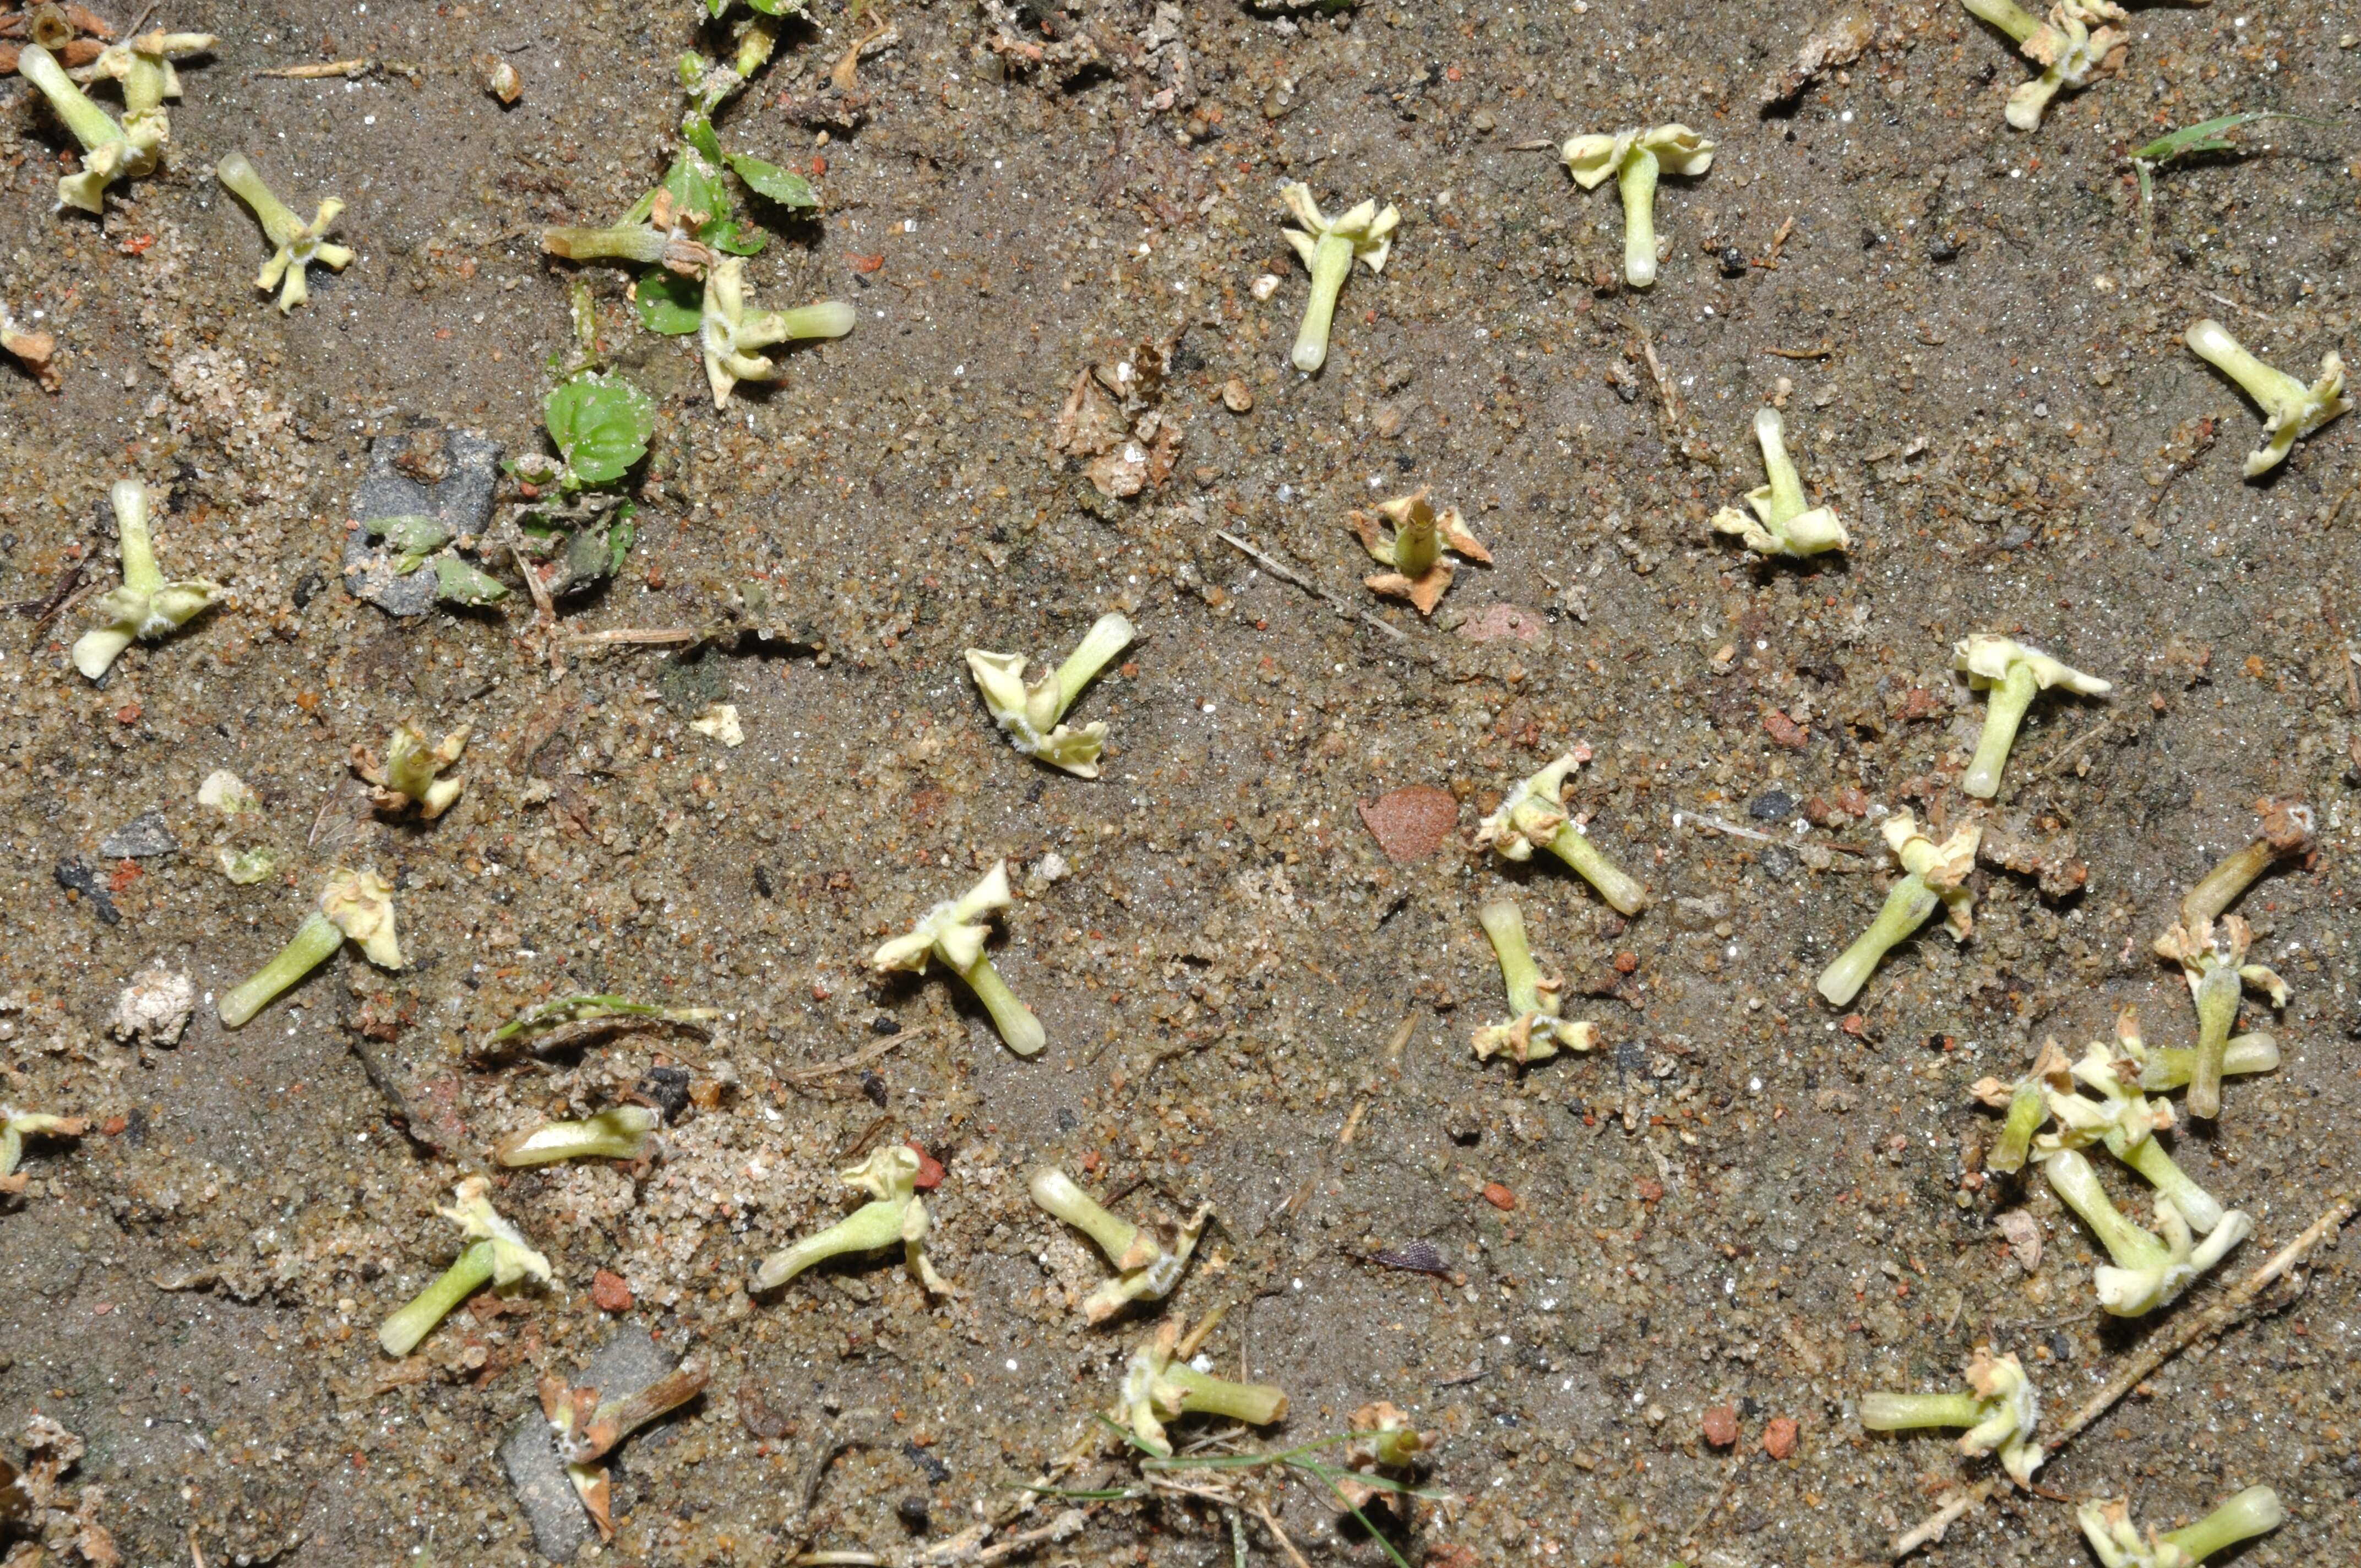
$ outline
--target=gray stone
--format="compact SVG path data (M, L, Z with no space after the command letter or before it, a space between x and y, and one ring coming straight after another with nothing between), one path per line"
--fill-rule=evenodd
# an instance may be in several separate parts
M501 1460L520 1505L529 1519L538 1549L553 1561L569 1561L592 1536L593 1527L558 1455L546 1420L537 1409L516 1423L500 1448ZM575 1387L596 1387L602 1401L631 1394L669 1374L676 1362L641 1328L624 1327L609 1337L573 1377Z
M123 825L101 841L100 850L105 857L139 859L159 857L177 852L181 847L160 811L151 810Z
M499 477L500 445L478 433L445 430L438 455L429 431L382 435L372 442L370 467L357 488L344 550L346 591L401 618L423 614L436 603L438 582L432 562L407 575L397 575L390 554L371 540L366 523L383 518L423 515L435 517L454 537L481 535L489 523Z

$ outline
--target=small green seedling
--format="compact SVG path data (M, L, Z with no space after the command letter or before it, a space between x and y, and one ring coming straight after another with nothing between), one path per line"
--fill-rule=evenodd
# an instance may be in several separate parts
M1289 1407L1286 1393L1273 1386L1230 1382L1200 1371L1178 1354L1180 1325L1169 1321L1130 1356L1122 1377L1117 1402L1109 1418L1142 1448L1169 1458L1173 1451L1165 1426L1186 1413L1202 1413L1259 1426L1283 1420Z
M2272 1488L2258 1485L2240 1492L2196 1524L2160 1535L2151 1530L2144 1538L2129 1519L2127 1498L2087 1502L2077 1508L2077 1521L2103 1568L2191 1568L2230 1546L2277 1529L2286 1519L2281 1501Z
M2082 696L2103 696L2113 690L2110 683L2070 667L2041 652L1999 635L1975 634L1955 645L1955 668L1967 674L1971 687L1989 693L1984 725L1972 761L1960 785L1966 794L1988 800L1997 795L2003 771L2021 721L2035 696L2056 685Z
M2244 151L2243 145L2225 139L2224 133L2251 123L2282 118L2313 126L2327 126L2333 123L2274 111L2248 111L2224 115L2181 128L2126 154L2133 164L2144 210L2153 198L2153 173L2177 159L2201 153Z
M2038 128L2050 101L2064 88L2081 90L2118 72L2127 51L2128 33L2109 24L2128 20L2126 12L2110 0L2065 0L2054 6L2045 23L2012 0L1962 0L1968 11L2009 35L2027 59L2043 68L2041 75L2012 91L2004 114L2007 123L2016 130L2030 131Z
M161 110L128 115L131 125L120 124L77 87L50 51L38 43L27 43L19 54L18 72L43 92L62 124L82 148L81 171L57 180L58 208L71 207L103 214L104 189L115 180L143 177L154 171L169 128Z
M2113 1204L2084 1156L2062 1146L2044 1155L2039 1164L2052 1190L2088 1223L2114 1262L2093 1269L2093 1285L2102 1308L2114 1316L2138 1317L2169 1305L2253 1231L2251 1219L2241 1211L2226 1211L2201 1246L2194 1246L2191 1226L2169 1198L2158 1196L2153 1207L2161 1235L2127 1220Z
M2152 1134L2171 1129L2175 1119L2167 1102L2149 1102L2138 1089L2136 1064L2093 1043L2072 1069L2072 1077L2097 1093L2096 1099L2068 1091L2051 1091L2048 1106L2060 1129L2036 1141L2043 1157L2057 1148L2079 1148L2100 1143L2166 1198L2197 1234L2208 1234L2221 1223L2226 1212L2221 1203L2180 1168Z
M123 583L95 601L105 620L78 639L70 653L75 667L87 678L96 682L134 641L157 641L195 618L223 596L221 586L203 579L165 582L158 566L150 528L150 493L138 479L124 479L111 486L110 499L116 520Z
M1327 356L1335 304L1356 258L1375 273L1380 273L1390 252L1391 236L1401 220L1397 207L1389 203L1380 212L1373 199L1363 202L1332 222L1322 214L1307 184L1294 181L1282 189L1281 198L1300 229L1284 229L1284 236L1309 269L1312 280L1305 313L1290 356L1294 367L1305 375L1320 371Z
M656 423L655 405L646 393L620 376L585 370L568 378L553 389L544 403L544 425L563 464L554 467L545 457L528 458L520 468L528 482L569 492L612 486L644 457Z
M1389 1401L1378 1400L1356 1409L1350 1417L1351 1439L1345 1449L1348 1473L1335 1476L1333 1484L1349 1509L1356 1512L1371 1508L1405 1508L1407 1493L1403 1482L1379 1474L1388 1471L1406 1474L1413 1470L1434 1443L1431 1436L1418 1431L1406 1413Z
M2006 1473L2020 1485L2026 1484L2046 1455L2033 1435L2039 1413L2036 1392L2015 1354L1995 1356L1980 1347L1966 1365L1967 1391L1949 1394L1871 1393L1861 1398L1858 1413L1861 1425L1868 1431L1899 1431L1935 1427L1964 1427L1969 1429L1958 1441L1960 1453L1973 1458L1998 1452Z
M674 171L619 224L606 227L558 226L544 229L541 241L544 252L573 261L611 260L651 265L656 269L642 276L639 287L661 286L664 272L689 279L701 278L717 258L717 250L697 236L709 224L707 211L685 208L673 188L681 167L676 164Z
M930 958L939 958L967 983L990 1014L1004 1042L1020 1056L1034 1056L1046 1045L1046 1033L1037 1018L1003 981L983 948L987 930L982 921L993 912L1010 907L1014 903L1004 860L961 898L936 904L908 934L882 944L872 956L871 966L881 974L901 969L924 974Z
M333 871L320 895L318 909L309 915L282 950L253 976L220 998L217 1012L225 1028L242 1026L268 1003L335 953L347 938L360 944L366 959L381 968L397 970L402 966L390 885L374 872Z
M485 1049L522 1043L536 1052L551 1052L579 1044L592 1034L611 1034L638 1029L676 1026L696 1034L705 1034L704 1025L721 1015L719 1009L708 1007L675 1008L619 995L586 993L556 998L534 1005L485 1036L480 1045Z
M873 1199L839 1223L765 1257L750 1283L751 1293L774 1290L815 1265L836 1255L875 1252L900 1244L908 1267L928 1292L946 1295L951 1290L927 1258L924 1246L929 1215L915 1187L921 1165L918 1154L906 1145L895 1144L877 1148L861 1164L840 1172L840 1180L868 1191Z
M2071 1091L2071 1065L2054 1038L2044 1041L2029 1071L2012 1085L1991 1076L1978 1080L1970 1087L1970 1095L1986 1106L2005 1112L2001 1135L1985 1156L1984 1168L2008 1175L2022 1170L2031 1151L2034 1136L2049 1119L2049 1095Z
M256 278L257 289L279 289L278 306L283 315L308 300L307 269L315 263L340 271L356 258L351 248L327 241L325 236L345 206L337 197L321 200L313 221L305 224L275 195L246 155L234 150L216 164L215 172L220 182L251 207L276 251Z
M502 1139L492 1147L495 1160L504 1167L535 1166L578 1158L596 1158L639 1162L652 1154L652 1135L659 1121L658 1113L646 1106L617 1106L583 1120L553 1122Z
M461 1179L455 1190L456 1206L436 1212L459 1225L468 1244L444 1274L384 1321L378 1333L380 1346L387 1355L407 1356L450 1312L488 1284L504 1292L528 1277L554 1284L552 1266L489 1203L489 1180L478 1175Z
M1213 1209L1204 1204L1185 1225L1159 1216L1154 1232L1129 1223L1095 1202L1059 1168L1044 1167L1030 1178L1029 1191L1038 1206L1089 1235L1118 1272L1118 1277L1094 1289L1083 1301L1086 1321L1093 1325L1106 1320L1135 1300L1162 1300L1178 1285Z
M2309 387L2257 358L2215 321L2208 318L2192 323L2184 334L2188 347L2238 384L2267 414L2263 444L2246 457L2243 473L2251 479L2279 466L2289 457L2295 441L2314 432L2351 409L2341 356L2332 349L2322 356L2319 378Z
M2180 964L2191 991L2198 1017L2199 1037L2193 1058L2186 1104L2191 1115L2211 1120L2221 1115L2221 1091L2229 1042L2245 987L2251 986L2266 994L2275 1008L2284 1008L2289 992L2285 981L2267 966L2244 962L2252 940L2251 927L2239 916L2224 916L2218 921L2184 919L2154 941L2157 955Z
M1471 1036L1474 1054L1484 1061L1500 1054L1520 1066L1552 1058L1561 1051L1587 1052L1598 1045L1600 1034L1596 1024L1561 1018L1563 980L1556 976L1543 977L1532 954L1521 909L1512 900L1503 898L1482 905L1477 916L1499 961L1512 1016L1505 1022L1479 1026Z
M1075 730L1060 721L1085 688L1137 635L1132 623L1120 612L1108 612L1095 620L1080 644L1057 669L1029 687L1023 683L1026 655L969 649L964 653L972 676L991 715L1015 749L1084 779L1097 778L1107 729L1104 722L1093 722Z
M1886 953L1918 929L1939 908L1945 912L1947 926L1956 939L1963 942L1972 931L1972 894L1964 882L1972 870L1982 828L1974 823L1964 824L1939 846L1919 830L1910 811L1895 813L1882 825L1882 832L1906 874L1894 884L1872 925L1820 975L1816 987L1830 1004L1841 1006L1853 1000Z
M724 406L739 380L775 380L781 372L778 363L752 350L788 341L842 337L851 331L858 314L851 304L830 300L785 311L749 310L745 300L744 260L733 256L717 262L705 275L699 336L708 384L717 409Z
M1590 751L1584 746L1565 754L1515 785L1498 809L1479 822L1474 839L1478 848L1488 847L1511 861L1529 861L1536 847L1551 850L1591 884L1611 906L1626 917L1635 916L1646 907L1649 894L1640 883L1609 862L1573 822L1563 803L1565 781L1573 769L1589 759Z
M1446 549L1482 564L1492 563L1488 550L1475 538L1455 508L1437 512L1428 501L1429 488L1422 486L1413 494L1379 503L1375 516L1356 509L1349 512L1347 521L1372 558L1392 570L1365 577L1365 586L1383 596L1410 599L1421 613L1430 616L1454 577L1455 565L1444 553ZM1380 520L1391 529L1390 538L1380 532Z
M1759 410L1753 423L1769 482L1742 497L1756 515L1752 519L1734 507L1723 507L1711 521L1716 531L1740 536L1747 547L1762 554L1798 558L1850 548L1849 535L1831 508L1808 506L1800 476L1785 447L1783 418L1777 410L1767 407Z
M1711 165L1715 144L1683 124L1672 123L1651 128L1631 128L1618 133L1575 136L1565 143L1560 153L1576 182L1585 191L1595 189L1612 174L1617 178L1625 214L1624 273L1627 284L1633 289L1646 289L1654 283L1660 266L1653 208L1660 176L1664 170L1682 177L1703 176Z
M603 1401L595 1387L568 1387L562 1378L544 1375L537 1388L544 1412L552 1429L553 1442L573 1486L604 1541L612 1540L611 1490L607 1468L599 1462L627 1436L695 1398L706 1386L710 1376L704 1367L684 1365L631 1395Z
M0 1106L0 1194L22 1193L28 1179L17 1171L27 1137L43 1136L71 1139L82 1137L87 1127L86 1119L43 1113L25 1113Z
M350 751L350 764L362 779L373 785L372 803L377 809L391 814L413 810L423 818L431 820L444 814L458 798L464 788L464 780L437 776L458 761L470 736L470 727L463 724L432 745L414 726L406 721L397 724L391 733L384 762L380 765L374 751L356 742Z

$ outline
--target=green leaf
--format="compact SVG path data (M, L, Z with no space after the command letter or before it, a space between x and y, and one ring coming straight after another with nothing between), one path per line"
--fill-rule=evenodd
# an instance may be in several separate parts
M620 478L644 455L655 424L655 404L645 393L620 377L584 371L554 389L545 404L544 418L550 436L576 477L586 485L604 485Z
M605 575L611 576L620 571L628 552L636 540L635 508L627 504L619 510L608 532L609 554Z
M815 208L819 205L818 198L807 179L764 160L745 155L730 155L728 159L730 166L750 188L767 199L790 207Z
M717 249L738 256L752 256L760 253L768 241L758 230L740 225L735 220L725 220L708 224L699 230L697 237L704 243Z
M719 164L725 158L708 115L695 113L685 119L681 127L684 139L709 164Z
M447 601L467 605L489 604L507 597L510 590L502 584L454 554L446 554L434 558L438 597Z
M729 218L731 209L730 192L721 173L690 147L685 147L660 183L660 188L671 193L676 210L703 214L708 222Z
M748 0L751 8L766 16L777 16L791 15L803 11L806 0Z
M728 7L730 0L704 0L709 17L718 19Z
M640 320L650 330L666 335L682 335L697 332L702 323L702 284L697 280L656 267L642 275L635 286L636 306Z
M2159 163L2194 152L2235 150L2238 145L2220 138L2222 133L2253 122L2283 118L2318 126L2332 126L2332 122L2273 111L2249 111L2222 116L2178 129L2128 154L2135 161Z

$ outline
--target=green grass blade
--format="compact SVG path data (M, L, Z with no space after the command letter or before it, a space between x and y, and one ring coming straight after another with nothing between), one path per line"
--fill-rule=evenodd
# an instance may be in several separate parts
M2282 118L2317 126L2330 126L2334 123L2276 111L2246 111L2221 116L2178 129L2128 154L2134 161L2154 164L2195 152L2236 150L2239 145L2220 139L2221 133L2255 122Z

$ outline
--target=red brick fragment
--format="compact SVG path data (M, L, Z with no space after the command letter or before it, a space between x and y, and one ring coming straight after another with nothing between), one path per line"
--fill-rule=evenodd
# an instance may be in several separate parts
M1764 1452L1773 1460L1784 1460L1791 1456L1796 1449L1799 1433L1798 1422L1790 1418L1781 1417L1772 1420L1766 1426L1763 1442Z
M1433 785L1418 784L1398 789L1369 802L1357 803L1356 810L1388 859L1405 863L1425 859L1441 847L1457 827L1459 802L1446 790Z
M926 1151L916 1140L906 1140L906 1146L918 1155L919 1168L914 1185L920 1190L932 1190L939 1187L944 1179L944 1167Z
M1703 1435L1708 1442L1717 1448L1728 1449L1734 1444L1739 1435L1739 1423L1734 1409L1721 1404L1707 1410L1702 1419Z
M591 1288L592 1303L600 1310L611 1313L620 1313L630 1310L633 1305L634 1298L626 1281L617 1274L604 1268L595 1272Z
M1481 1192L1486 1201L1503 1211L1512 1211L1516 1205L1515 1196L1510 1189L1499 1183L1487 1183Z
M1775 745L1789 749L1803 750L1809 744L1809 730L1775 707L1764 708L1763 716L1763 728Z

